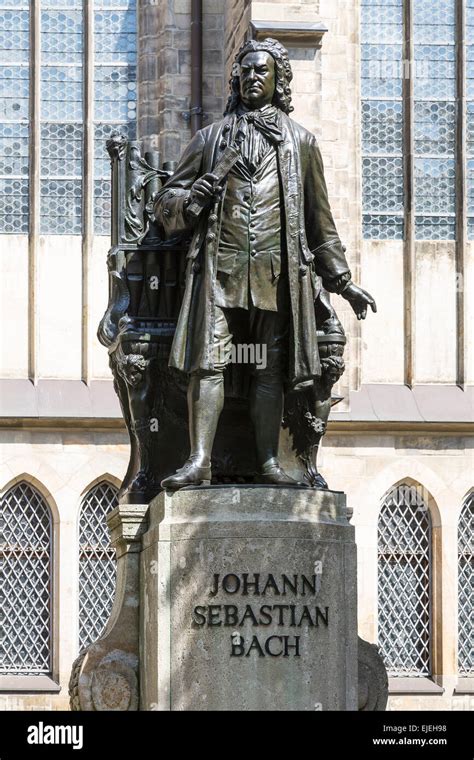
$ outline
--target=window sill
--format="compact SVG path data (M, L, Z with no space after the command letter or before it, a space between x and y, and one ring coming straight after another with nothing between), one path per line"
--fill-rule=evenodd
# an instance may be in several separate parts
M434 682L431 678L425 677L415 678L417 677L407 677L405 678L389 678L389 695L413 695L418 694L441 695L444 693L445 689Z
M61 690L61 686L49 676L42 675L34 676L13 676L0 676L0 693L7 693L17 692L34 693L41 692L46 693L59 693Z
M456 686L454 690L454 695L474 695L474 677L460 677Z

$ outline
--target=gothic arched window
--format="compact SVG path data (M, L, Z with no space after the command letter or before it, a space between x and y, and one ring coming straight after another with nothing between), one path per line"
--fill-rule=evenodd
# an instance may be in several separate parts
M82 502L79 521L79 642L81 650L100 636L109 617L115 593L116 564L114 551L111 546L109 533L106 520L107 515L117 504L117 488L106 482L101 482L89 490Z
M384 498L379 518L378 531L378 641L389 675L410 677L431 675L431 516L421 487L402 484L392 489Z
M465 500L460 516L458 528L458 669L460 674L465 676L474 674L474 490Z
M4 675L50 675L52 667L52 516L48 505L42 495L29 483L22 481L9 489L1 499L1 517L3 538L0 548L4 579L0 601L3 621L2 625L3 655L0 667L0 673Z

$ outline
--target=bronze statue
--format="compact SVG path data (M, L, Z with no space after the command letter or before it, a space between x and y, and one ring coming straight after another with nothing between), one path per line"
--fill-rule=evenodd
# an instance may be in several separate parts
M342 371L343 331L329 302L317 303L326 290L348 300L359 319L365 319L369 305L376 312L374 298L354 284L329 206L321 156L315 137L290 118L292 73L287 51L277 40L247 41L236 56L225 118L199 131L189 143L174 173L157 195L153 213L170 239L179 233L192 235L187 255L186 285L170 355L169 366L189 374L188 400L190 456L178 471L162 481L162 487L172 489L211 482L211 452L224 399L224 369L230 364L235 344L265 347L265 363L250 365L250 413L254 428L258 471L254 482L281 485L298 484L280 467L278 447L284 408L284 395L318 386L315 401L323 410L322 428L314 431L322 436L330 407L330 388ZM318 309L336 329L332 348L318 349ZM321 357L331 382L324 393ZM323 485L316 470L311 485ZM309 425L314 425L312 411L307 411Z

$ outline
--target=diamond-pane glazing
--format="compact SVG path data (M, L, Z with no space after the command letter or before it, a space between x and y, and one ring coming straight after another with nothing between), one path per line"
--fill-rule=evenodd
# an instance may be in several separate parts
M52 594L52 523L50 510L40 493L28 483L21 482L9 490L1 500L2 541L0 548L4 578L0 594L0 605L2 613L2 656L0 666L0 673L4 675L29 675L50 674L52 653L51 626Z
M118 130L133 140L136 133L136 94L137 82L136 59L137 9L135 0L129 0L111 4L102 0L94 0L95 18L94 39L95 53L94 83L95 91L94 115L95 123L95 179L94 188L95 234L110 235L110 164L105 153L105 142L114 130Z
M441 239L454 240L456 235L455 212L456 201L455 194L456 181L455 164L456 108L456 25L455 0L413 0L415 52L414 85L415 107L414 124L415 160L414 173L415 233L417 239Z
M395 488L385 497L380 513L378 527L378 645L390 676L427 676L431 674L431 521L430 514L421 489L413 486L402 485Z
M474 492L472 492L465 501L461 513L458 528L458 669L460 674L466 676L474 674Z
M363 0L361 10L362 18L361 31L362 131L363 236L367 239L403 239L403 175L402 152L403 109L402 100L402 47L403 37L402 0L383 1Z
M98 639L108 621L115 593L116 562L115 553L111 546L106 519L107 514L117 505L117 489L104 481L91 489L82 503L79 522L79 636L80 650Z
M0 233L28 233L28 205L24 190L28 183L29 160L28 156L29 134L28 130L29 118L29 71L28 66L29 44L29 7L23 3L18 3L10 11L3 3L0 10Z

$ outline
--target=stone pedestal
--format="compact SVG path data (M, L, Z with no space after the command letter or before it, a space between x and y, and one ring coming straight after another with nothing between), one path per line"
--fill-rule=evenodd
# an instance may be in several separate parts
M184 489L172 495L161 494L150 504L149 529L142 537L140 577L140 709L149 710L358 710L358 646L356 608L356 551L353 528L348 521L344 493L293 488L219 486Z

